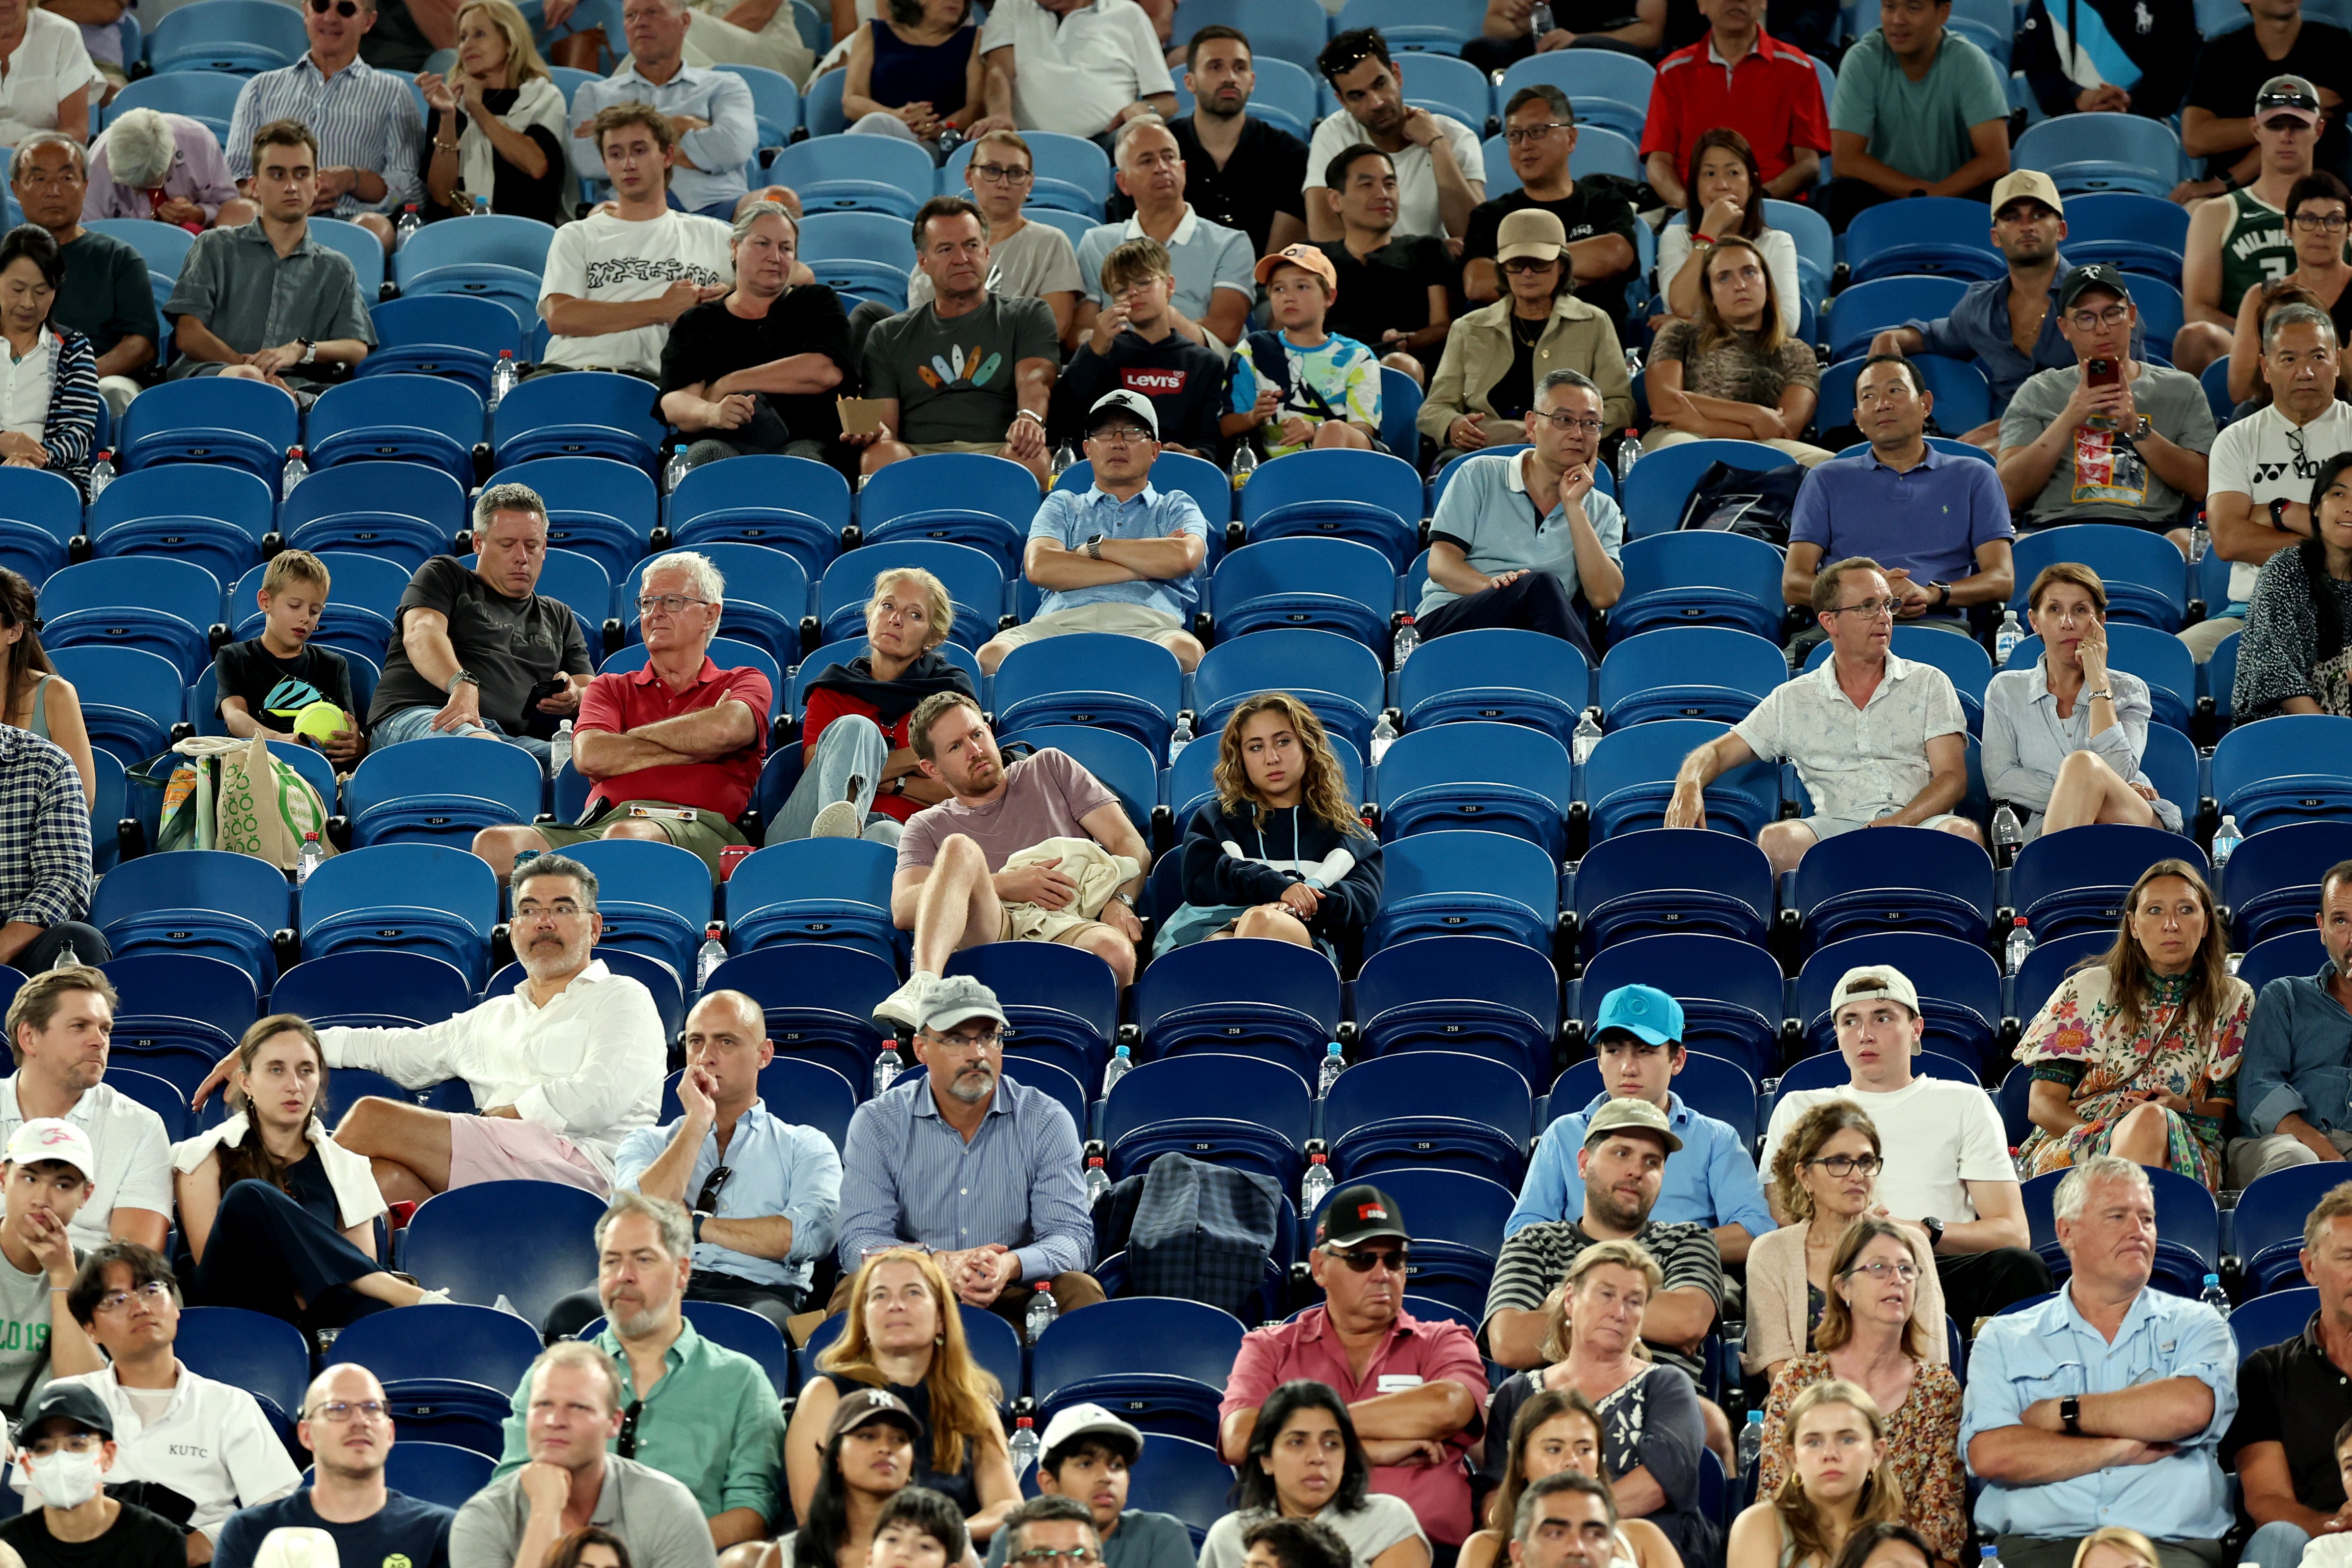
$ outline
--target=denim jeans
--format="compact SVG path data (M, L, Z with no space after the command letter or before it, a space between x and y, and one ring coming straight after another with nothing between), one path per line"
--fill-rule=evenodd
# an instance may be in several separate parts
M834 719L820 732L814 756L769 833L772 839L782 841L809 838L816 814L826 805L847 799L848 780L854 776L861 781L856 804L865 825L861 837L895 846L902 826L897 819L873 810L874 797L891 748L880 727L872 719L849 714Z
M376 749L401 743L428 737L436 733L430 726L439 708L421 705L396 710L371 728L371 746ZM522 748L538 759L543 770L551 758L551 747L548 741L526 736L510 736L497 721L485 719L479 725L469 725L446 733L464 736L488 735Z
M2289 1522L2280 1521L2263 1525L2256 1529L2239 1554L2242 1562L2256 1564L2260 1568L2296 1568L2311 1538L2301 1527Z

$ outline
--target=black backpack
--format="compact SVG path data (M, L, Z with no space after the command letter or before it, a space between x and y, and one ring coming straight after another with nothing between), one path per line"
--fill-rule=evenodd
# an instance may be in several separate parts
M1679 528L1724 531L1751 536L1782 549L1787 547L1794 501L1806 470L1794 465L1764 472L1739 468L1717 460L1702 472L1690 493L1678 525Z

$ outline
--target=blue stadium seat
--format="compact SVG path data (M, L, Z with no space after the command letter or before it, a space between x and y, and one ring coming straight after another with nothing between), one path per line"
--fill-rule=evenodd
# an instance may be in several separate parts
M501 1425L540 1346L534 1322L495 1310L485 1302L422 1305L368 1314L345 1329L329 1353L330 1364L342 1361L365 1367L381 1380L394 1415L394 1448L450 1446L494 1457L502 1449ZM529 1232L516 1233L507 1215L508 1225L494 1225L490 1233L516 1244L516 1257L530 1259ZM539 1198L554 1184L497 1183L485 1186L534 1190L509 1195L516 1199ZM583 1231L577 1248L593 1277L593 1244ZM405 1266L415 1269L414 1231L404 1234ZM438 1256L438 1223L425 1237L429 1248ZM470 1186L427 1201L436 1202L479 1190ZM468 1280L477 1288L488 1285L495 1301L496 1281Z
M800 256L814 269L829 262L847 258L885 263L910 273L916 267L917 251L908 221L893 212L814 210L803 220Z
M1989 421L1992 412L1990 389L1982 371L1974 363L1927 353L1910 358L1933 402L1937 425L1946 430L1967 431ZM1854 387L1866 356L1859 353L1823 369L1821 374L1820 399L1813 422L1816 429L1824 433L1854 422Z
M1665 718L1711 719L1736 724L1788 678L1788 661L1777 642L1732 628L1696 626L1673 628L1616 643L1603 658L1599 674L1599 693L1605 727L1613 730Z
M1176 11L1174 37L1188 38L1202 26L1219 24L1245 28L1257 54L1281 59L1312 72L1317 59L1329 35L1328 15L1318 0L1182 0ZM1217 1513L1224 1511L1221 1502Z
M1013 649L998 668L992 688L997 727L1003 734L1043 725L1075 724L1097 727L1137 741L1159 766L1182 701L1183 674L1174 655L1160 644L1140 637L1082 632L1027 643Z
M267 0L231 0L217 10L192 8L187 16L164 15L147 41L148 64L157 75L184 71L218 72L246 77L290 65L307 52L308 43L298 15L289 17L284 7Z
M168 554L208 570L222 582L231 581L260 559L260 540L272 526L276 475L266 482L234 465L180 461L121 476L89 507L86 528L96 556Z
M1777 1070L1786 997L1777 960L1765 949L1723 937L1699 935L1667 935L1636 938L1602 948L1587 966L1578 989L1577 1010L1590 1038L1601 1002L1610 991L1628 984L1647 984L1675 996L1685 1010L1684 1044L1733 1062L1760 1080Z
M595 873L600 882L597 905L605 925L598 945L640 951L665 962L680 974L691 973L706 926L711 921L714 898L710 869L697 856L672 844L642 840L602 839L574 846L568 853Z
M2304 1283L2299 1260L2305 1218L2325 1196L2343 1183L2345 1174L2330 1169L2335 1161L2293 1166L2259 1176L2240 1197L2231 1249L2242 1259L2245 1278L2252 1291L2258 1295Z
M808 139L782 148L769 166L769 177L795 190L807 215L838 212L884 213L908 221L933 191L935 169L928 153L919 144L886 138L879 151L814 133Z
M1006 575L1000 559L966 544L918 539L863 547L837 557L826 569L818 588L818 613L823 641L831 643L865 634L865 609L878 574L887 567L921 567L941 579L956 609L950 639L967 648L978 648L993 635L1004 609Z
M348 664L354 655L376 664L384 659L394 632L392 618L409 575L391 562L346 551L321 557L334 580L333 591L307 645L331 649L342 654ZM229 590L226 601L233 617L232 635L240 641L259 638L266 628L266 613L257 602L268 568L257 564ZM361 585L377 575L368 569L379 569L393 579L396 588L387 600L370 601ZM354 690L354 709L363 725L368 706ZM334 773L331 764L324 774L331 788ZM331 800L328 788L321 794Z
M1454 936L1501 936L1549 954L1559 915L1559 866L1539 846L1508 834L1481 831L1448 831L1417 834L1387 846L1382 858L1385 874L1381 910L1365 942L1368 954L1418 937Z
M1720 461L1743 471L1768 471L1790 466L1794 460L1761 443L1712 439L1678 444L1643 456L1625 482L1622 502L1627 517L1627 539L1639 539L1676 529L1691 492L1702 474L1713 464Z
M1349 1065L1323 1099L1320 1134L1329 1146L1332 1175L1339 1184L1381 1179L1378 1174L1397 1166L1443 1167L1485 1176L1516 1189L1523 1176L1534 1103L1528 1082L1517 1070L1486 1056L1462 1052L1412 1051L1386 1054Z
M114 870L121 858L120 824L126 820L136 819L144 821L144 810L134 810L127 797L128 781L121 760L110 753L93 750L91 766L96 775L90 807L90 826L92 840L92 869L101 876ZM160 817L160 800L155 804Z
M1385 680L1379 657L1360 643L1325 631L1284 629L1262 632L1221 643L1210 649L1194 673L1192 685L1196 735L1204 742L1222 732L1233 711L1250 696L1263 691L1286 691L1306 704L1332 734L1345 737L1360 756L1368 750L1375 717L1386 705Z
M1397 573L1387 554L1355 540L1338 538L1288 537L1265 539L1224 557L1206 586L1216 636L1226 640L1277 627L1326 631L1360 643L1377 653L1387 648Z
M2219 1267L2220 1219L2213 1195L2200 1181L2162 1167L2145 1167L2155 1201L2158 1239L2151 1284L2172 1294L2196 1299L2202 1287L2202 1275ZM2065 1173L2054 1171L2023 1181L2021 1189L2032 1242L2062 1286L2071 1275L2071 1263L2056 1242L2053 1212L2054 1189Z
M1144 970L1132 988L1133 1013L1142 1035L1135 1054L1139 1062L1202 1052L1255 1055L1289 1066L1305 1081L1317 1072L1342 1014L1338 971L1320 951L1265 939L1234 938L1228 941L1192 944L1160 956Z
M299 442L299 411L289 393L260 382L206 377L166 382L148 390L123 418L117 438L116 465L125 476L155 464L225 465L245 469L264 482L275 497L287 449Z
M268 995L268 1011L295 1011L316 1026L410 1027L439 1022L473 1005L474 992L464 968L445 959L414 950L347 947L298 963L279 977ZM323 901L326 894L305 883L305 897ZM490 910L497 909L493 889Z
M125 218L89 219L84 228L123 242L138 251L151 272L175 278L184 267L195 235L179 225L151 219ZM171 94L189 84L205 85L225 81L230 109L243 84L240 78L212 72L189 72L143 78L134 87ZM118 96L129 98L136 89L127 85Z
M895 962L898 937L889 915L889 890L896 862L894 853L886 846L861 840L811 839L771 845L740 861L725 886L730 949L740 956L771 942L805 942L857 946L886 962Z
M1970 638L1958 637L1934 627L1895 625L1891 651L1907 660L1930 664L1946 674L1957 690L1970 735L1980 737L1984 696L1993 672L1990 660L1981 645ZM1804 669L1811 672L1829 657L1830 644L1823 641L1808 655ZM2175 639L2164 638L2180 651L2186 660L2186 648ZM2147 628L2128 628L2145 633Z
M228 71L184 68L143 77L117 89L103 110L103 123L111 124L134 109L147 108L195 120L214 133L215 140L226 144L244 76ZM130 239L112 225L152 224L159 227L178 227L157 224L152 219L91 219L87 226ZM94 105L90 126L93 142L101 121ZM183 258L194 236L184 229L180 254ZM135 61L139 56L126 50L124 60ZM161 270L177 273L177 266Z
M1476 0L1349 0L1333 25L1340 29L1378 28L1392 50L1457 58L1464 45L1479 35L1485 7ZM1487 110L1482 110L1472 124L1482 123ZM1426 62L1417 60L1410 63L1415 68Z
M2018 141L2011 154L2015 168L2038 170L2050 175L2063 196L2107 192L2132 192L2166 198L2181 177L2183 159L2178 136L2167 123L2130 112L2072 113L2031 126Z
M68 564L69 545L82 531L81 499L71 481L46 470L27 467L0 470L0 565L19 571L37 589Z
M2073 265L2111 264L2129 273L2145 273L2179 287L2189 219L2186 207L2157 194L2114 192L2083 194L2068 201L2066 210L2068 232L2064 248Z
M1677 768L1687 752L1726 732L1727 726L1706 720L1670 718L1605 734L1583 766L1580 797L1590 804L1592 838L1597 841L1640 827L1661 827ZM1779 817L1780 792L1778 768L1768 759L1760 759L1718 776L1706 789L1706 827L1753 840L1762 826Z
M602 630L614 614L614 579L598 557L570 549L551 548L545 551L536 593L561 601L572 609L580 622L583 639L593 654L602 644ZM459 559L471 571L479 558L469 554ZM714 639L715 643L731 640Z
M52 653L72 647L139 649L169 661L184 684L213 663L208 632L222 621L221 581L202 565L168 557L141 555L86 561L59 570L39 591L42 642Z
M2327 961L2327 955L2315 926L2274 936L2247 949L2240 965L2238 976L2258 993L2269 980L2285 976L2311 977Z
M2192 655L2179 639L2151 627L2117 621L2107 624L2109 666L2138 676L2148 685L2154 720L2186 735L2197 706L2197 667ZM2006 668L2029 668L2044 652L2039 635L2027 637L2012 653ZM1897 649L1906 657L1912 656L1906 649Z
M2319 879L2326 868L2352 858L2352 821L2287 823L2249 836L2236 848L2221 874L2221 898L2231 911L2231 926L2234 945L2242 951L2273 936L2312 926L2319 901Z
M353 221L322 216L312 219L309 226L310 236L322 246L342 255L352 263L362 308L377 302L386 276L386 258L380 241L373 234Z
M1928 197L1868 209L1853 216L1845 238L1853 285L1895 276L1939 276L1975 281L2006 277L2007 263L1990 241L1990 214L1985 204L1955 197Z
M591 557L604 569L609 580L618 583L647 549L652 531L659 521L659 504L653 479L645 466L607 455L535 455L526 468L504 459L488 484L522 483L538 492L550 510L549 550L568 549ZM531 387L578 381L595 372L574 372L525 384ZM502 403L497 418L503 420L522 388ZM644 383L636 382L638 401L644 402ZM635 382L635 378L615 375L613 380ZM619 444L637 441L637 436L627 436Z
M961 949L950 959L947 974L972 976L995 992L1013 1030L1005 1042L1008 1064L1017 1071L1026 1059L1047 1061L1073 1074L1092 1096L1097 1092L1118 1024L1118 988L1108 964L1093 952L1055 944L999 942Z
M679 549L721 543L755 544L781 550L795 558L813 581L840 552L842 532L852 522L853 500L847 479L829 465L804 458L775 455L751 455L721 463L705 464L689 471L666 503L668 524Z
M2240 829L2248 835L2289 821L2326 821L2352 815L2352 782L2347 782L2347 758L2352 758L2352 720L2331 715L2281 715L2233 728L2221 737L2211 758L2211 789L2222 811L2235 815Z
M1380 1183L1413 1234L1409 1278L1412 1290L1475 1312L1482 1312L1493 1266L1504 1240L1504 1225L1517 1199L1509 1187L1483 1176L1444 1168L1408 1167L1382 1171ZM1321 1216L1301 1217L1310 1237Z
M2042 941L2078 931L2115 931L2123 915L2122 903L2131 885L2150 864L2166 857L2184 860L2204 876L2208 870L2206 857L2192 840L2158 829L2117 824L2096 824L2038 838L2024 847L2010 870L2009 903L2026 917L2036 938Z
M171 1082L155 1074L127 1068L116 1068L107 1077L111 1087L134 1103L155 1112L163 1124L167 1140L176 1142L188 1135L191 1116L184 1093Z
M1884 278L1853 286L1839 293L1831 303L1825 335L1833 362L1863 354L1874 333L1913 319L1934 319L1947 316L1966 288L1964 280L1953 277L1906 277Z
M675 1043L682 1028L685 1010L680 976L664 961L630 949L599 946L591 950L591 960L604 963L614 975L633 978L647 988L663 1025L664 1038ZM528 978L520 962L509 964L493 974L481 991L484 999L513 992Z
M712 541L695 548L719 570L725 580L719 635L763 649L782 669L799 663L810 598L810 583L799 561L791 554L761 545ZM639 561L622 584L618 603L626 635L634 641L642 637L637 602L646 572L656 557Z
M2232 721L2232 696L2237 656L2242 632L2232 632L2223 638L2208 662L2201 677L2202 687L2212 696L2217 715L2225 725Z
M1622 549L1623 587L1618 601L1606 612L1612 637L1620 640L1663 628L1688 626L1727 626L1778 641L1784 617L1780 552L1766 541L1741 535L1707 530L1676 530L1631 541Z
M1359 1023L1360 1065L1391 1053L1431 1051L1476 1054L1508 1065L1532 1083L1540 1084L1551 1070L1551 1041L1559 1030L1560 983L1546 954L1528 945L1482 936L1437 936L1397 942L1367 958L1354 986L1354 1004Z
M552 1182L494 1181L470 1185L436 1195L420 1207L402 1234L401 1268L429 1288L447 1289L458 1301L491 1306L503 1295L530 1323L539 1323L560 1297L594 1282L596 1268L592 1231L605 1205L583 1189Z
M1963 941L1979 941L1990 924L1994 906L1994 866L1982 847L1955 835L1920 828L1898 828L1887 844L1845 833L1816 843L1805 852L1795 872L1792 900L1809 949L1865 932L1890 929L1938 932Z
M777 1054L758 1074L758 1094L782 1119L823 1132L837 1151L845 1147L848 1126L859 1102L859 1091L835 1064L800 1056ZM667 1125L683 1114L677 1092L679 1073L673 1072L665 1079L658 1124Z
M472 480L469 460L465 476L414 462L354 461L314 470L281 505L278 526L289 547L313 551L360 550L390 562L411 573L434 555L449 553L456 535L469 526L465 495Z
M433 737L375 751L363 759L347 782L345 796L354 849L387 842L428 842L466 849L478 829L495 825L530 822L545 800L545 777L539 761L523 748L477 737Z
M1497 721L1538 727L1566 747L1591 695L1591 673L1580 651L1564 640L1517 629L1490 628L1461 631L1420 645L1396 677L1396 695L1408 732L1461 721Z
M390 300L372 306L371 314L379 341L353 372L354 379L366 380L388 374L420 374L450 378L468 386L487 402L498 358L503 351L521 355L523 333L513 310L497 300L456 294L431 294Z
M1166 1435L1213 1445L1217 1438L1220 1400L1244 1328L1231 1313L1199 1301L1164 1296L1107 1301L1097 1316L1072 1313L1056 1319L1031 1348L1031 1381L1043 1419L1075 1404L1098 1402L1156 1439Z
M2087 564L2098 572L2107 588L2109 620L2136 623L2172 633L2179 630L2186 615L2187 568L2179 552L2161 534L2118 524L2078 524L2036 531L2018 539L2014 553L2020 584L2009 606L2023 613L2025 588L2044 567L2063 560Z
M1571 98L1600 97L1635 106L1646 106L1655 76L1654 68L1638 56L1598 48L1529 55L1508 67L1495 88L1497 112L1522 88L1542 84L1556 86Z
M1774 877L1764 853L1753 844L1727 843L1727 835L1661 828L1620 834L1594 842L1576 865L1573 897L1580 944L1587 956L1614 943L1643 936L1686 932L1714 935L1759 945L1767 941L1775 905Z
M1424 398L1421 387L1408 374L1391 366L1381 366L1381 418L1379 422L1379 439L1391 452L1407 455L1406 461L1416 461L1420 440L1417 431L1417 418ZM1485 84L1482 78L1479 83L1482 91Z
M553 228L535 219L494 214L469 222L427 224L394 255L392 275L403 297L452 294L490 300L509 308L527 334L539 323L537 303ZM571 375L549 379L567 382Z
M1027 132L1035 176L1029 202L1036 205L1084 213L1099 220L1103 205L1112 193L1112 170L1108 154L1088 138L1047 131ZM965 190L963 173L973 152L969 141L951 154L939 175L939 189L952 194Z
M307 459L314 471L346 462L369 459L422 463L439 467L464 486L475 478L474 449L483 442L483 400L461 382L419 374L404 379L380 375L331 388L310 409L305 424Z
M2114 941L2114 932L2093 929L2078 931L2070 936L2039 943L2010 982L2010 1014L2029 1024L2058 986L2059 981L2083 960L2102 956Z
M802 123L808 133L807 142L815 142L837 136L847 129L842 100L845 86L845 74L838 71L829 71L811 78L801 101Z
M98 884L87 919L105 934L116 957L149 953L190 953L215 957L236 965L260 981L274 981L278 970L270 938L291 925L291 891L283 873L257 858L218 851L190 851L140 857L125 863Z
M705 989L737 988L761 1002L778 1054L809 1058L842 1072L862 1098L868 1092L882 1038L872 1024L872 1007L897 988L899 977L890 964L869 951L857 951L835 941L789 940L737 954L716 969ZM820 843L859 843L863 841L808 841ZM761 852L773 854L789 844Z
M761 151L785 148L800 127L802 120L798 89L792 78L772 68L724 61L714 68L742 78L751 92ZM814 45L821 45L821 39L808 39Z
M134 647L82 646L56 648L49 653L53 666L77 688L91 746L112 754L128 768L135 768L163 752L169 744L168 731L184 713L184 687L179 669L157 654Z
M454 1510L488 1485L497 1462L491 1455L473 1449L430 1440L410 1439L397 1441L385 1458L385 1484L407 1496ZM700 1303L687 1303L689 1312Z
M1929 931L1895 930L1857 935L1816 947L1807 958L1796 981L1796 1015L1805 1027L1807 1051L1832 1054L1837 1047L1830 1001L1837 981L1847 970L1871 964L1891 965L1911 979L1920 997L1924 1048L1960 1061L1998 1068L1990 1059L2003 1015L2000 967L1980 943Z
M1766 224L1790 235L1796 245L1801 282L1811 300L1825 298L1835 262L1835 241L1826 217L1812 206L1768 197L1763 204Z
M496 461L501 469L530 460L559 456L609 458L644 470L650 476L656 471L668 429L652 415L642 378L606 371L577 371L526 381L506 395L491 417Z
M1209 525L1209 553L1204 565L1213 570L1224 549L1224 526L1234 515L1233 482L1214 463L1182 453L1164 450L1152 465L1149 476L1151 484L1162 491L1181 490L1192 496ZM1055 491L1086 492L1093 487L1092 462L1085 458L1060 472L1051 487ZM1260 88L1262 92L1265 75L1260 72Z
M1228 1511L1234 1471L1222 1460L1216 1447L1174 1436L1163 1436L1146 1444L1130 1471L1129 1506L1171 1514L1183 1522L1197 1549L1212 1524ZM1182 11L1202 5L1208 0L1183 0Z
M290 1435L293 1422L300 1416L310 1375L309 1341L303 1332L286 1321L261 1312L231 1307L193 1306L182 1308L173 1350L190 1371L252 1393L282 1435Z
M1261 465L1242 493L1241 517L1250 542L1303 534L1351 538L1383 551L1400 574L1406 569L1418 547L1417 527L1423 498L1421 482L1410 463L1384 454L1331 449L1296 453Z
M301 903L301 952L307 961L349 953L404 952L443 961L458 969L469 986L478 985L486 973L490 933L499 918L500 901L496 874L462 843L393 842L362 847L330 858L303 885ZM439 971L425 971L400 991L363 992L368 1006L398 1014L422 988L429 1006L447 998Z
M1704 1051L1686 1051L1683 1067L1675 1076L1670 1088L1693 1111L1726 1123L1740 1137L1745 1147L1752 1149L1760 1132L1758 1082L1739 1065ZM1597 1058L1589 1057L1573 1064L1555 1083L1552 1098L1554 1121L1566 1114L1580 1113L1605 1092Z
M2237 1342L2242 1364L2257 1351L2298 1337L2321 1306L2318 1290L2308 1286L2296 1286L2253 1298L2234 1309L2228 1322Z
M1577 145L1570 153L1570 172L1577 179L1603 174L1631 181L1642 179L1637 141L1599 125L1580 132ZM1518 188L1517 173L1509 166L1507 147L1501 158L1489 150L1485 159L1490 194ZM1489 140L1490 148L1503 141L1499 136Z
M1411 732L1396 740L1376 770L1374 784L1383 842L1432 830L1476 829L1510 833L1538 844L1556 861L1565 855L1567 823L1574 798L1570 754L1556 737L1528 726L1474 722Z
M1263 1174L1286 1191L1294 1189L1305 1165L1305 1146L1312 1133L1313 1098L1307 1082L1292 1063L1255 1051L1209 1050L1141 1063L1122 1078L1102 1103L1101 1140L1108 1151L1107 1170L1114 1181L1139 1173L1161 1154L1175 1151Z
M110 1060L163 1077L191 1094L219 1060L230 1052L259 1013L253 979L236 966L205 955L156 952L128 955L101 966L119 994Z
M722 1348L748 1356L761 1366L779 1398L787 1398L794 1392L791 1356L782 1331L767 1318L748 1309L719 1302L688 1300L680 1302L681 1312L700 1335ZM583 1325L573 1337L592 1341L604 1333L608 1322L601 1316Z

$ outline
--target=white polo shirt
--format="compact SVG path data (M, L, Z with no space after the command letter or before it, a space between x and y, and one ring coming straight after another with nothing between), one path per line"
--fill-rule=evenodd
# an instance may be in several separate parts
M1102 134L1121 109L1152 93L1173 93L1174 85L1150 18L1133 0L1099 0L1060 18L1033 0L998 0L979 42L983 56L1008 46L1015 48L1014 119L1021 130L1051 131L1089 138Z
M169 1220L173 1212L170 1145L161 1117L103 1082L82 1096L65 1118L89 1135L100 1168L93 1176L95 1190L68 1228L73 1244L89 1250L113 1240L110 1227L112 1209L121 1207L152 1212ZM0 1145L26 1120L18 1105L16 1075L0 1079Z
M74 1382L89 1386L105 1401L113 1419L119 1456L107 1478L110 1482L147 1480L169 1487L194 1503L190 1526L216 1539L221 1523L236 1510L281 1499L299 1486L300 1476L254 1396L246 1390L196 1375L183 1365L167 1406L152 1423L143 1419L112 1368L53 1380L52 1385ZM12 1467L12 1480L22 1490L22 1467Z
M2273 498L2307 503L2320 466L2336 454L2352 448L2352 406L2336 400L2306 425L2294 426L2274 402L2224 427L2214 441L2210 456L2209 496L2229 491L2249 497L2257 521L2267 523L2267 507ZM2229 575L2230 601L2242 604L2250 601L2260 567L2249 562L2233 562Z

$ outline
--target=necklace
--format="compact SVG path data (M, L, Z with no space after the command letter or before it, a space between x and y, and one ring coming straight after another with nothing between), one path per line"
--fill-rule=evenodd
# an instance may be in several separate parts
M1522 347L1531 347L1538 343L1549 321L1549 317L1530 322L1524 321L1515 314L1511 319L1512 329L1515 341Z

